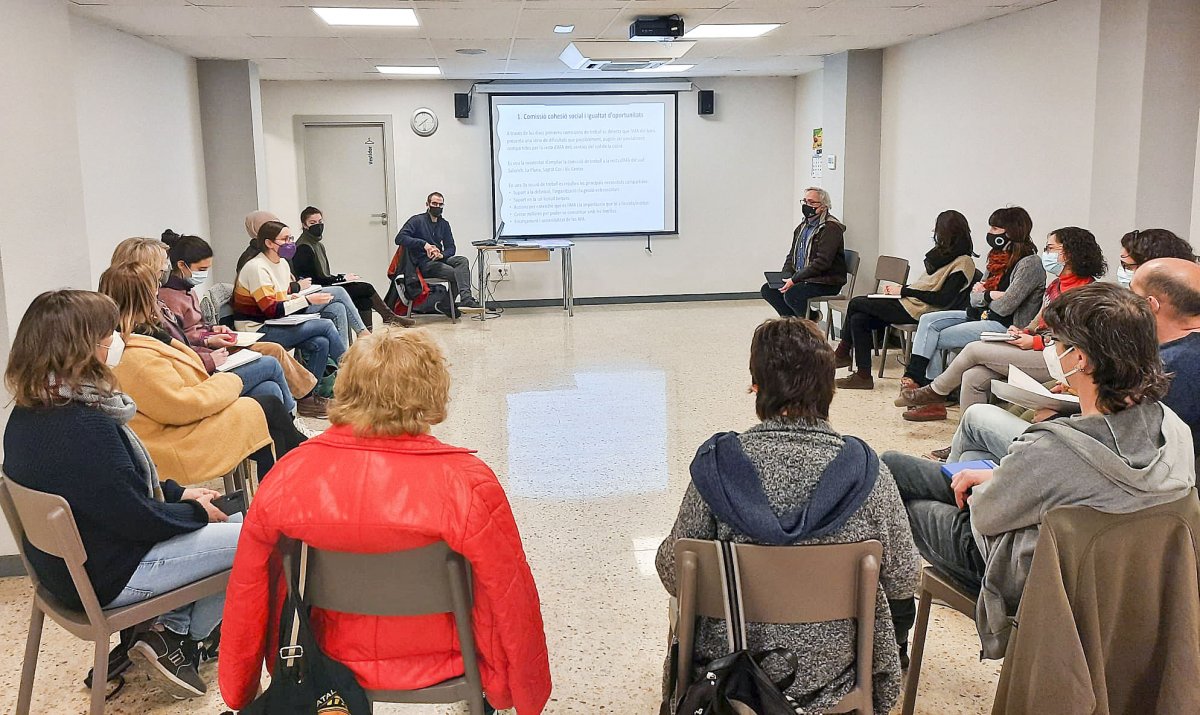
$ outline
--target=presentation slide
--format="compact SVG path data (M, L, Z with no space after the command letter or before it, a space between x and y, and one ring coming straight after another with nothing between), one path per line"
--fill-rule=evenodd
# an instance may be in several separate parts
M646 94L532 95L490 95L493 171L494 226L504 221L504 238L564 237L670 233L676 232L676 96L672 93Z

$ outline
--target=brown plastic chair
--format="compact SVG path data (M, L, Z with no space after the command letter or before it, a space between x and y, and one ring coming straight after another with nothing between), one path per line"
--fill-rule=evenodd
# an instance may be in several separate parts
M444 541L416 549L378 554L361 554L317 549L310 546L304 600L308 605L337 612L379 616L410 616L450 613L454 616L464 667L464 675L418 690L366 691L370 702L440 704L467 701L472 715L484 715L484 700L471 618L472 602L470 565L463 556L451 550ZM283 561L290 578L295 554L291 553Z
M904 687L901 715L913 715L918 688L924 648L932 600L938 599L949 607L975 621L976 597L952 579L931 566L927 566L922 570L918 592L918 606L913 638L910 663Z
M100 715L104 712L110 637L121 630L132 627L207 596L224 591L230 574L227 570L166 593L129 606L102 610L84 567L87 556L70 507L63 497L26 488L5 477L0 477L0 504L19 549L23 564L34 588L31 618L15 715L29 715L44 618L47 614L66 630L81 639L93 641L95 645L90 714ZM83 606L83 611L70 608L51 595L40 582L25 553L25 540L36 548L65 561Z
M885 327L882 342L882 354L878 373L878 377L882 378L885 370L889 339L891 332L895 330L901 339L903 350L902 362L906 365L912 354L913 340L919 324L901 324L899 325L889 325ZM982 279L982 274L979 270L975 270L972 278L963 291L964 295L969 294L973 285ZM947 355L946 365L950 361Z
M906 283L909 272L909 265L906 259L890 256L880 256L877 260L876 268L874 276L875 282L873 293L879 293L885 283L891 283L902 285ZM829 300L830 310L839 310L844 318L850 299L854 295L848 292L847 297L841 300ZM831 330L828 337L832 338Z
M807 303L808 308L812 309L822 304L827 305L826 336L831 340L833 327L832 314L835 305L843 307L837 309L844 311L844 306L852 296L857 275L860 265L860 258L857 251L850 249L843 249L847 270L847 281L837 295L831 296L819 296L809 299Z
M872 668L877 588L883 544L873 540L849 544L793 546L734 545L740 569L743 613L747 622L781 624L813 623L847 619L857 620L856 685L837 705L823 712L869 715L873 712ZM678 593L678 664L676 702L688 686L692 669L696 616L723 619L725 611L716 541L681 539L675 545Z

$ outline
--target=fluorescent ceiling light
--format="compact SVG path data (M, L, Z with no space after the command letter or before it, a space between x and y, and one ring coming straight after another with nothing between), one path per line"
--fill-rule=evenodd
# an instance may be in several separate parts
M558 34L568 34L574 32L574 25L555 25L554 32Z
M435 66L376 66L377 71L383 74L398 75L441 75L440 67Z
M415 11L411 9L393 8L332 8L312 8L314 12L325 22L330 25L347 26L393 26L414 27L419 25Z
M688 40L726 38L749 38L761 36L781 25L777 24L710 24L700 25L687 32L682 39Z
M693 64L666 64L655 67L650 67L634 70L634 72L661 73L667 73L682 72L690 70L696 65Z

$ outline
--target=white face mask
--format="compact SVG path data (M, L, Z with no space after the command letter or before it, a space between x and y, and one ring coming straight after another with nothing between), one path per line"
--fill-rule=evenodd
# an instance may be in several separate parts
M108 367L113 368L118 367L125 348L125 342L119 333L114 331L111 343L107 350L107 355L105 363Z
M1122 265L1116 269L1116 277L1119 284L1126 289L1130 288L1134 272L1135 271Z
M1047 368L1052 378L1064 386L1069 385L1068 378L1078 372L1081 368L1077 367L1069 372L1064 372L1060 359L1075 349L1073 346L1059 356L1056 345L1050 345L1043 349L1042 353Z

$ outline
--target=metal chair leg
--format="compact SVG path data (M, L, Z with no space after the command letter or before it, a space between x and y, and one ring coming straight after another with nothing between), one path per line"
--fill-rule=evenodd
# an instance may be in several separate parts
M881 351L882 351L878 373L878 378L883 378L886 364L886 360L888 353L888 347L891 331L891 325L884 327L883 331Z
M32 691L40 648L40 642L45 618L45 614L35 603L32 607L30 625L23 664L17 706L14 715L29 715L31 702Z

